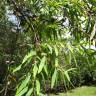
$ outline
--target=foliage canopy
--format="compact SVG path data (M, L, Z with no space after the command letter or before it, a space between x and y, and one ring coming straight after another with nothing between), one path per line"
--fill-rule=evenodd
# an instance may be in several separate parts
M40 96L44 94L47 90L47 89L56 87L60 84L64 84L65 91L66 89L72 87L77 86L87 81L85 79L87 78L86 75L91 78L95 80L96 78L94 74L96 74L96 49L91 49L91 46L95 48L96 42L96 20L95 22L96 16L96 0L50 0L52 1L46 0L4 0L1 2L0 0L0 37L1 35L0 42L0 66L2 67L0 70L2 71L0 75L2 75L2 73L4 77L1 77L1 91L2 96L7 96L7 94L9 94L17 96ZM83 82L83 78L86 81ZM82 75L84 75L83 77L82 79ZM12 93L7 93L10 92Z

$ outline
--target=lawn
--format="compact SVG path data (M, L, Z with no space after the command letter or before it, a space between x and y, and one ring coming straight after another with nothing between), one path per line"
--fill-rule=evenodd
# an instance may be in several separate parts
M54 94L48 96L96 96L96 87L94 86L81 86L83 87L79 87L69 91L66 93L61 93L57 95L52 95Z

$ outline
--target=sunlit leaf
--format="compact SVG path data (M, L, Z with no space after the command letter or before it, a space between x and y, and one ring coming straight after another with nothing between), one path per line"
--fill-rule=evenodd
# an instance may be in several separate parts
M27 96L32 96L33 88L29 89L29 90L26 95Z
M58 55L58 50L56 46L54 46L54 50L57 57Z
M52 48L48 43L47 45L49 49L51 54L52 54Z
M66 71L68 72L73 71L77 69L78 68L71 68Z
M36 82L36 87L37 95L41 94L40 93L40 83L37 79Z
M38 70L38 68L36 64L35 63L33 70L33 77L35 78L37 74Z
M30 80L31 75L29 74L28 74L25 79L26 80L23 80L21 84L17 90L16 94L19 94L23 89L24 88L25 88Z
M28 88L29 87L26 87L23 89L17 94L14 96L22 96L27 92Z
M44 66L46 61L46 57L44 56L41 60L38 71L39 74L41 72Z
M48 74L48 72L47 65L44 65L44 70L46 74L47 76Z
M51 84L51 88L53 88L55 84L57 77L57 71L56 68L52 76Z
M19 71L21 69L22 65L23 64L19 65L18 67L13 70L13 73Z
M31 57L37 54L36 53L35 51L30 51L24 58L22 62L22 64L26 62L29 58L33 58Z
M93 30L91 34L90 39L91 41L93 39L96 33L96 24L94 24Z
M58 67L58 58L55 58L55 67Z
M64 73L68 81L70 82L70 78L68 72L66 70Z

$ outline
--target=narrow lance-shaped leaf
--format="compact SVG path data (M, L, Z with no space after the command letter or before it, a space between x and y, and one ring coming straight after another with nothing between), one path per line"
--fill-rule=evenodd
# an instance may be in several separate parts
M51 88L53 88L56 80L57 78L57 71L56 68L52 76L51 84Z
M58 58L55 58L55 67L58 67Z
M36 55L36 51L33 51L33 50L29 52L24 58L22 62L22 64L26 62L27 60L28 62L28 59L32 58L32 56Z
M20 86L17 90L16 94L19 94L23 89L23 87L24 89L30 80L31 75L29 73L25 80L23 80Z
M32 96L33 88L29 89L29 90L26 95L27 96Z
M93 29L92 33L91 34L90 39L91 41L94 37L96 33L96 24L95 22Z
M54 46L54 50L57 57L58 55L58 50L56 46Z
M40 83L37 79L36 82L36 87L37 95L41 94L40 93Z
M47 45L49 49L51 54L52 54L52 48L48 43Z
M38 69L37 65L35 63L33 70L33 74L34 80L37 74L38 70Z
M44 56L41 60L38 71L39 74L42 70L46 61L46 57Z
M48 72L47 65L44 65L44 70L46 74L47 76L48 74Z
M31 51L31 52L27 54L24 58L22 62L22 64L21 64L13 70L13 73L19 71L22 67L22 66L26 61L30 62L32 60L30 58L35 55L36 55L36 52L35 51Z
M22 66L22 64L20 65L13 70L13 74L14 73L20 70Z
M70 82L70 78L67 71L64 72L64 73L68 81Z
M68 72L78 69L76 68L71 68L66 71Z
M17 96L22 96L27 92L28 88L29 87L25 87L22 91L19 92L21 93L14 95Z

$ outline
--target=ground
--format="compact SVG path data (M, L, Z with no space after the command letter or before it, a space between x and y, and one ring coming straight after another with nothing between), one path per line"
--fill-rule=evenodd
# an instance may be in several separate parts
M66 93L61 93L57 95L54 95L52 94L48 96L96 96L96 86L81 86L83 87L79 87L69 91Z

